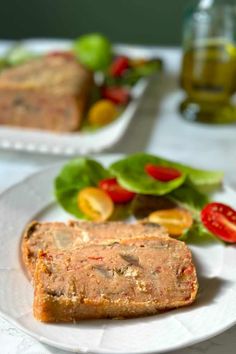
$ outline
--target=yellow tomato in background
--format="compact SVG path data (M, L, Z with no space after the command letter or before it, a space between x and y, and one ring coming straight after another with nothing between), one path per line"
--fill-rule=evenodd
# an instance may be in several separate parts
M92 105L88 113L88 118L89 122L93 125L103 125L107 124L111 122L117 117L118 113L118 111L115 104L108 100L104 99L97 101L96 103Z

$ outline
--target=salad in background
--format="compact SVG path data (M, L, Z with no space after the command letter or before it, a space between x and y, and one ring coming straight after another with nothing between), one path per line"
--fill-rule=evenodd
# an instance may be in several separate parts
M142 58L134 59L123 56L117 56L113 54L112 45L108 39L100 34L95 33L81 36L73 42L70 51L49 52L45 55L74 55L83 65L94 73L95 84L92 90L82 130L92 130L108 124L118 118L124 109L132 99L132 88L140 79L154 74L161 70L162 64L160 59L147 60ZM0 70L10 67L20 65L39 56L20 45L16 45L7 52L4 57L0 58Z
M232 243L236 243L236 211L221 203L217 203L211 200L212 192L220 189L224 174L220 171L207 171L193 168L189 166L167 160L150 154L138 153L119 160L106 168L96 161L88 158L79 158L72 160L65 165L55 180L55 194L58 202L66 211L80 219L87 219L97 221L127 219L132 218L144 222L157 223L165 227L172 237L179 238L188 242L205 242L221 240Z

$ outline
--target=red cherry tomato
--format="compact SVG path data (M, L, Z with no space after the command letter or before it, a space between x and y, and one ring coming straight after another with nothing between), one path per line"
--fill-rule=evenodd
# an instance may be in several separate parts
M175 179L181 176L181 172L174 168L165 166L155 165L150 163L145 166L145 170L147 174L155 179L156 179L163 182L167 182Z
M201 218L202 222L207 229L221 239L227 242L232 243L236 243L236 211L230 207L226 205L221 203L214 202L206 205L201 213Z
M124 105L128 103L130 97L129 93L126 89L119 87L115 87L115 86L113 87L104 87L102 90L102 97L107 99L111 101L116 104L120 104Z
M110 74L115 77L123 76L121 75L128 69L129 65L129 61L127 57L121 56L115 59L111 65L110 70Z
M121 186L118 183L116 179L117 178L107 178L109 179L104 179L99 182L99 188L100 188L108 194L114 203L125 203L129 202L134 198L135 194L135 193L132 192L125 189Z

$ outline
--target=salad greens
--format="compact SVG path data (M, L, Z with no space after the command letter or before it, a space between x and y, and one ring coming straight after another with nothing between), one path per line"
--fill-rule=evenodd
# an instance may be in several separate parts
M112 57L112 48L111 44L107 38L100 34L95 33L93 34L89 34L81 36L76 40L75 40L73 48L76 56L80 61L83 64L90 69L96 71L96 70L100 71L106 70L109 65L111 61Z
M135 67L133 67L125 71L123 75L114 77L107 72L104 79L104 84L108 86L132 86L136 84L141 78L146 77L158 72L162 69L162 63L161 59L156 59L154 60L149 60Z
M100 164L94 160L83 158L78 158L72 160L66 164L57 177L54 184L55 195L60 205L68 212L74 215L79 218L87 218L79 209L77 199L79 191L86 187L93 186L97 186L98 182L102 179L106 178L110 176L109 172Z
M179 206L189 209L192 213L198 213L209 201L209 196L200 192L195 188L191 186L185 184L171 192L168 196L171 200L175 201Z
M204 170L196 169L186 166L180 164L176 164L176 167L181 170L181 169L185 171L188 175L189 181L190 182L200 191L208 193L220 187L222 181L225 174L221 171L208 171Z
M10 67L16 66L24 63L32 59L37 57L37 55L29 51L21 45L19 44L12 47L5 53L4 57L1 57L0 60L0 70Z
M144 153L137 153L112 164L110 168L111 172L118 178L120 184L125 187L139 193L162 195L165 194L178 187L186 181L187 186L193 185L196 189L200 189L206 186L211 186L218 187L223 179L223 173L219 171L208 171L196 169L179 163L170 161L156 156ZM170 182L155 182L159 184L153 185L153 179L146 174L145 169L145 165L149 163L175 168L181 172L182 176ZM153 192L153 187L156 188Z
M116 214L112 215L111 219L122 219L132 215L138 219L147 217L152 211L168 209L179 207L188 210L191 214L194 221L192 227L186 231L181 237L182 240L193 243L203 242L207 243L217 239L211 233L206 230L200 220L200 212L205 205L210 201L210 195L206 192L201 192L199 187L215 188L220 185L223 176L223 172L200 170L155 156L143 153L138 153L119 160L106 169L99 163L91 159L85 158L77 158L67 163L61 171L55 180L55 195L60 205L68 212L79 218L87 218L78 206L78 194L83 188L91 186L98 187L100 181L107 178L116 177L121 186L133 192L137 193L134 199L128 204L116 206ZM149 163L170 167L178 169L182 174L181 176L168 182L163 182L156 180L148 175L145 171L145 165Z
M224 241L222 241L207 230L204 226L200 221L194 220L194 222L191 228L185 231L184 233L179 239L186 242L190 244L208 244L213 242L217 242L221 243Z
M126 158L114 163L110 166L110 170L113 175L117 178L121 186L137 193L155 195L164 195L168 193L177 188L184 183L187 175L184 171L181 176L171 181L167 182L162 182L154 179L148 175L145 171L145 167L147 163L151 163L171 167L173 166L173 163L155 156L150 155L142 153L138 153L140 154L131 155Z
M6 63L10 66L16 66L24 63L36 57L36 54L35 54L28 50L26 48L19 44L14 46L6 53L5 57Z

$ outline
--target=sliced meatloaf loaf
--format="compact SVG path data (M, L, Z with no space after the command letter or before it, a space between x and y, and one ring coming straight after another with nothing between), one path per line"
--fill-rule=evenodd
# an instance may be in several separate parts
M139 223L133 224L129 224L121 222L106 222L102 223L79 221L70 221L67 223L55 222L51 222L42 223L34 221L27 226L23 235L22 248L23 261L30 275L32 275L34 271L36 258L40 250L46 251L57 250L71 250L82 244L91 243L104 243L109 242L112 240L118 240L128 238L153 236L158 237L163 236L167 236L166 232L158 225L150 223L144 224Z
M110 318L126 318L156 314L160 311L188 305L194 301L197 293L198 285L196 271L192 261L191 254L185 243L168 237L145 237L147 238L127 239L105 245L89 245L70 251L43 251L37 261L34 277L34 315L36 319L45 322L70 322L85 319Z
M0 124L12 126L18 126L60 132L73 131L79 128L92 82L92 74L79 64L73 56L68 56L58 55L56 56L47 56L33 60L17 67L5 69L0 74Z

